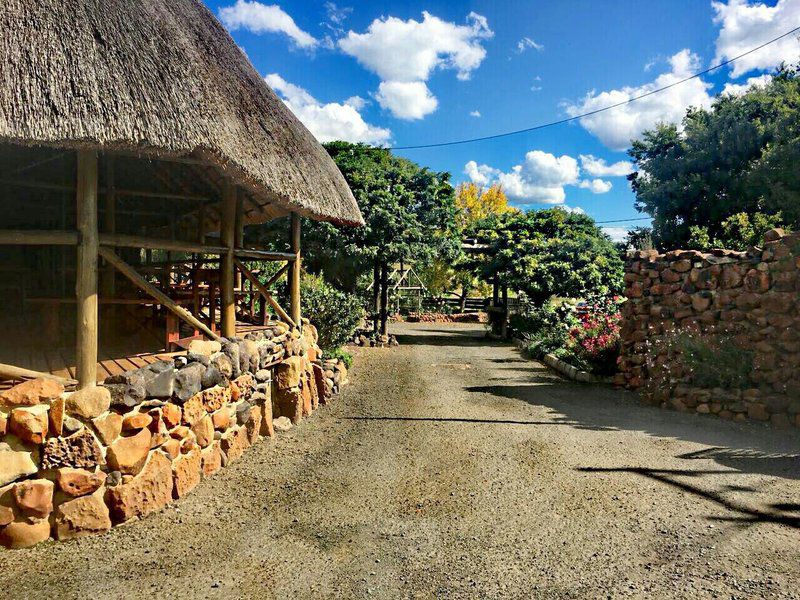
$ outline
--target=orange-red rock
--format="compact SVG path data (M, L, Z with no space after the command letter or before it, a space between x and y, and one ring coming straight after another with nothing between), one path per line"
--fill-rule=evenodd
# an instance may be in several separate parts
M261 416L260 435L268 437L274 437L272 406L271 402L269 400L259 407L262 412Z
M168 455L170 459L174 459L180 455L181 441L175 438L171 438L163 443L160 447L161 450Z
M46 519L36 520L32 522L27 519L14 521L0 530L0 545L13 549L26 548L49 539L50 535L50 522Z
M211 417L204 412L204 416L192 426L192 431L195 435L198 445L203 448L208 446L214 441L214 425Z
M149 430L143 429L136 434L130 437L118 438L112 445L108 447L106 459L110 468L121 472L125 474L135 475L139 472L147 459L150 448L152 434Z
M202 392L191 397L183 406L182 422L186 425L191 426L202 418L207 413L203 403Z
M236 427L230 429L223 434L220 442L220 446L226 456L228 462L236 461L242 455L249 445L247 430L243 427Z
M34 379L19 384L1 393L0 394L0 406L12 407L19 406L30 406L47 402L60 396L65 391L62 385L54 381L46 379Z
M107 478L106 473L100 471L94 472L84 469L79 469L64 467L57 470L56 479L61 490L70 496L77 497L92 494L102 486Z
M230 425L231 420L230 413L225 407L212 413L211 416L214 428L221 431L227 429Z
M45 479L38 479L34 480L28 480L17 483L14 487L13 493L17 506L25 515L38 518L45 518L53 511L53 498L54 486L53 482Z
M114 522L122 522L134 517L141 517L161 509L169 503L172 498L173 480L171 462L163 453L156 451L151 454L142 471L129 482L106 489L106 500L110 509L111 516Z
M122 430L123 419L121 415L113 412L109 412L92 420L94 428L103 444L107 446L111 445L120 435Z
M178 406L172 403L167 403L161 407L162 417L166 426L170 429L180 424L182 417L182 409Z
M245 428L247 432L248 441L251 445L259 439L260 428L261 426L262 410L260 406L252 406L249 410L249 415L247 420L245 423Z
M72 539L108 531L112 526L109 510L103 498L104 490L98 489L94 493L67 501L59 505L56 510L54 522L55 526L54 532L57 539L62 540Z
M132 413L128 414L123 417L122 429L127 432L140 430L149 427L153 421L153 417L146 413L137 412L139 413Z
M209 477L221 469L222 465L223 455L218 442L216 442L201 451L201 470L204 477Z
M232 401L232 392L230 386L215 386L200 393L204 407L207 412L213 412L218 410L228 403Z
M67 395L65 404L67 413L76 416L87 419L95 418L108 411L111 403L111 395L109 390L102 386L94 386L81 389Z
M64 431L65 405L65 400L60 397L51 402L49 413L49 435L61 436Z
M36 445L42 444L48 433L49 423L48 413L49 407L46 405L38 405L15 408L11 413L9 425L9 431L24 442Z
M177 499L182 497L189 493L200 482L201 476L201 452L198 448L190 452L175 459L172 464L173 482L173 497Z
M301 393L297 387L292 389L280 389L276 390L276 401L278 405L280 414L289 418L294 425L301 421L303 414L303 404L304 400Z
M299 386L301 375L303 371L303 361L302 357L297 356L293 356L278 364L275 369L275 383L278 389L285 390Z

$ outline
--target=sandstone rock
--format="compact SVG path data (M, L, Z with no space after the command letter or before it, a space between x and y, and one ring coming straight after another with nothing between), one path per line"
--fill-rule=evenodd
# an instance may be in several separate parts
M228 462L236 461L242 455L249 445L249 441L247 431L244 427L238 427L227 430L222 436L220 440L220 447L225 454Z
M15 549L26 548L47 540L50 536L50 522L46 519L36 520L32 522L26 519L12 522L0 530L0 544L11 549Z
M123 419L121 415L113 412L92 419L92 423L97 434L102 443L107 446L112 444L120 435L123 427Z
M274 419L273 424L275 431L286 432L290 430L293 426L293 425L290 419L284 416Z
M773 242L779 240L786 235L784 229L780 228L774 228L767 231L764 235L764 242L766 243Z
M10 436L5 438L5 442L0 442L0 486L4 486L21 478L36 473L39 469L37 462L38 459L36 451L32 451L19 442L16 438L10 439Z
M201 451L201 469L203 477L208 477L214 474L222 468L222 452L218 443L214 443Z
M233 400L232 393L232 388L229 386L216 386L205 390L201 394L202 403L207 413L208 412L213 412L218 410L223 406Z
M181 444L181 440L173 438L170 438L161 445L160 448L171 460L177 458L180 454Z
M76 497L87 495L93 493L102 487L107 477L106 473L100 471L94 472L87 470L64 467L56 471L56 479L61 490L69 496Z
M143 429L133 436L118 438L107 450L107 460L110 468L117 470L125 474L136 475L142 468L147 459L150 448L152 434L149 430Z
M199 340L193 340L189 343L188 350L189 353L196 354L209 357L221 351L222 347L221 342L210 340L211 341Z
M65 401L63 397L59 397L51 402L49 413L49 435L60 436L64 434L64 421L66 413L65 405Z
M275 436L273 422L272 406L271 402L264 402L260 407L261 412L260 435L271 438Z
M13 492L15 487L14 483L0 488L0 528L14 521L17 515L16 503Z
M256 387L256 381L253 375L249 373L245 373L239 377L233 382L238 388L240 392L240 395L247 399L254 391Z
M303 413L303 397L298 388L288 389L278 389L276 395L276 399L279 409L280 415L288 417L294 425L301 421Z
M39 405L35 406L26 406L13 409L10 416L8 427L10 432L20 438L23 442L38 445L43 443L47 435L49 426L49 419L48 415L49 407L46 405Z
M48 402L53 399L58 398L64 391L63 385L48 379L33 379L19 384L1 393L0 394L0 406L10 407L23 406L31 406Z
M748 405L747 415L750 419L762 421L766 421L770 419L770 416L764 404L755 402Z
M178 406L172 403L166 403L161 407L162 413L162 417L166 426L170 429L180 424L182 417L182 409Z
M149 427L153 421L153 419L149 414L137 412L138 413L129 413L123 417L122 429L126 432L131 432L140 430Z
M297 356L293 356L275 366L275 385L280 390L287 390L299 386L301 377L303 370L303 359Z
M97 417L106 412L110 408L111 402L111 394L109 390L102 386L95 386L82 389L74 392L65 396L65 406L68 414L87 419L91 419Z
M184 404L183 409L182 422L187 425L191 426L202 418L207 413L203 404L203 399L201 394L196 394Z
M183 497L194 489L200 481L201 477L201 451L198 449L190 452L175 459L172 464L173 480L173 496L175 499Z
M52 438L48 439L44 446L42 457L42 469L55 469L61 467L67 467L93 469L99 465L105 464L102 451L97 440L88 429L84 428L69 437Z
M129 482L107 489L106 498L113 521L117 523L126 521L134 517L141 517L161 509L172 500L173 481L171 461L161 452L152 452L140 473Z
M194 439L194 435L190 428L186 426L182 425L174 428L169 432L171 437L175 439L182 440L188 438Z
M260 406L251 406L248 417L245 423L249 444L254 444L259 438L259 434L261 426L262 410Z
M271 372L266 369L261 369L255 372L255 378L257 382L267 382L271 381Z
M28 480L17 483L14 487L13 493L17 506L26 516L38 518L47 518L53 509L53 498L54 486L53 482L45 479L37 479L35 480Z
M225 408L212 412L211 416L214 428L221 431L227 429L230 425L231 420L230 417L230 412Z
M89 495L73 499L60 504L56 511L54 522L55 537L59 540L73 539L89 535L101 533L108 531L112 525L108 508L103 498L104 490L99 489Z
M198 445L203 448L208 446L214 441L214 425L211 417L204 411L202 418L195 422L191 429L195 435Z

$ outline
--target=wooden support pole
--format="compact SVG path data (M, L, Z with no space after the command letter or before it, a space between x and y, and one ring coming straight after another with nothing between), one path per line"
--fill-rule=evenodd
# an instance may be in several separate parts
M284 310L275 300L267 287L259 282L256 276L245 267L240 261L236 260L236 264L241 271L244 277L251 281L256 288L260 293L272 307L281 319L292 326L296 326L296 322Z
M98 252L102 257L116 268L133 283L156 300L163 306L196 329L197 329L212 340L219 340L219 336L214 333L187 310L180 306L157 288L146 280L129 265L116 255L112 249L100 247Z
M232 180L226 179L223 190L222 209L222 218L220 224L220 238L222 246L228 250L221 258L220 263L221 313L220 318L222 335L229 338L236 337L236 325L234 287L234 251L237 202L237 189Z
M295 256L295 260L291 264L289 277L290 299L290 312L292 321L300 327L301 321L301 308L300 285L301 263L301 226L300 215L293 212L291 215L291 251Z
M243 248L244 244L244 220L243 209L244 203L241 194L240 194L237 200L234 241L234 248ZM236 272L235 277L235 288L239 290L242 286L242 277L241 272Z
M112 234L116 232L116 202L115 171L114 156L110 155L106 157L106 192L104 202L104 210L103 229L105 233ZM116 271L112 265L108 264L103 271L101 281L101 295L106 298L113 298L115 295L115 275Z
M98 299L97 295L98 275L98 216L97 205L98 183L98 161L96 152L88 150L77 150L77 192L76 196L77 216L77 226L80 236L77 252L76 298L77 302L77 345L76 352L77 366L76 370L79 389L96 386L98 346Z
M382 263L380 276L381 282L380 315L380 333L382 337L388 334L388 308L389 300L388 277L388 266L386 263Z

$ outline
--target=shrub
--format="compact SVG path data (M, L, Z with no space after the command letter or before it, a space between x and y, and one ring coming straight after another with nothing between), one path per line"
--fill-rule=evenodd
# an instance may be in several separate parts
M568 339L569 325L573 322L572 307L570 303L556 303L549 301L541 306L535 306L527 302L527 297L520 296L520 311L510 317L510 325L515 334L526 342L526 352L536 358L541 358L546 354L554 352L565 345Z
M356 295L343 292L337 289L327 282L323 277L309 274L304 274L301 284L301 293L303 313L318 329L319 337L318 344L326 354L338 349L352 338L364 315L364 311L359 299Z
M324 353L324 358L329 359L341 359L344 363L348 370L350 369L353 363L353 355L341 348L339 348L328 352Z
M675 347L680 353L680 359L693 384L702 387L712 388L716 387L732 389L740 389L749 386L749 375L753 368L754 353L749 350L744 350L736 346L731 336L723 334L701 336L684 332L675 335Z
M570 329L568 342L565 348L568 362L593 373L603 375L615 374L621 346L620 335L621 314L619 310L620 297L596 297L589 299L575 310L578 323Z

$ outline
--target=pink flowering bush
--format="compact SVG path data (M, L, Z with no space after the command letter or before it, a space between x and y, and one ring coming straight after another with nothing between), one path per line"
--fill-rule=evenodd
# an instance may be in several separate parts
M620 350L620 338L621 316L619 306L622 300L619 296L591 298L584 303L577 305L573 313L577 323L570 328L568 338L564 347L558 355L573 365L596 374L607 375L615 373Z

